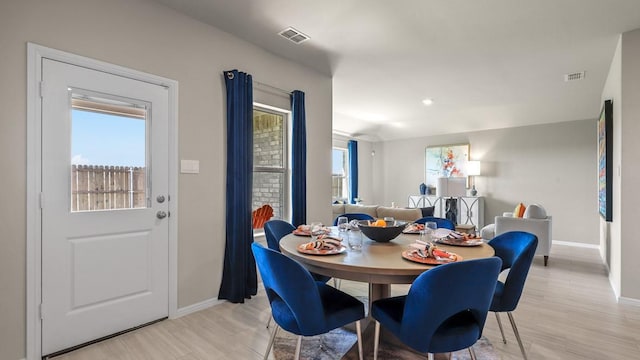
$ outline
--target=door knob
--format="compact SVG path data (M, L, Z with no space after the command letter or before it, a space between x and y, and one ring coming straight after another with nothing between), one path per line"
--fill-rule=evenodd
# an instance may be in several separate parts
M157 202L159 203L163 203L165 201L165 197L162 195L158 195L157 198Z
M162 219L166 217L167 215L168 214L164 211L158 211L156 215L158 219Z

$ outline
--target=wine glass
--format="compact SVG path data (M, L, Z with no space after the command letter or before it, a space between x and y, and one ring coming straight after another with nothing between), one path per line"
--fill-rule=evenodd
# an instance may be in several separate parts
M337 218L337 226L341 237L344 237L349 225L349 221L348 217L341 216Z
M319 222L312 222L310 225L310 233L313 241L316 241L319 235L321 235L324 233L323 224Z
M425 222L425 234L427 239L425 240L428 242L432 242L434 239L435 232L437 228L437 223L435 222Z

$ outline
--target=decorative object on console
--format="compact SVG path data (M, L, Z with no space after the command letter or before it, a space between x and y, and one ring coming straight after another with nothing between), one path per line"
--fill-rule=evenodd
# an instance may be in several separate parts
M481 165L480 161L474 160L472 161L468 161L467 166L467 174L469 177L472 184L472 188L470 193L473 197L477 195L477 191L475 185L475 178L473 177L481 175Z
M419 187L420 194L422 195L426 195L427 188L426 184L422 183L421 183Z
M465 196L466 190L466 178L460 177L442 177L438 178L437 193L438 197L447 197L446 202L446 207L445 218L451 221L455 224L457 224L458 212L457 206L458 198Z

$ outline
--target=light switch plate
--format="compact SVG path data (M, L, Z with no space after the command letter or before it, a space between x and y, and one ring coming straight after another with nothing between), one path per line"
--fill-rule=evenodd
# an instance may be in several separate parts
M199 172L199 160L181 160L181 164L180 169L181 173L196 174L200 173Z

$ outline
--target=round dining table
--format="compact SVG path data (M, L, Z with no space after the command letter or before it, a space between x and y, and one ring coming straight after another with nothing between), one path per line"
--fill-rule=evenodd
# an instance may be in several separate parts
M314 255L301 253L297 249L299 245L311 241L310 237L289 234L282 238L279 244L282 253L296 260L312 272L337 278L369 283L369 310L373 301L390 296L391 284L410 284L422 273L438 265L425 265L402 258L402 252L409 249L409 245L419 238L419 234L402 234L389 242L381 243L370 240L363 234L363 245L360 251L347 250L338 254L326 255ZM438 247L460 256L462 260L484 258L494 256L494 249L485 243L477 246L453 246L438 244ZM368 311L369 317L365 319L363 335L363 348L373 350L374 323L370 317L371 311ZM359 358L357 344L354 344L348 352L343 356L341 360L354 360ZM415 352L394 338L385 336L394 347L401 347L410 351ZM425 355L416 353L416 359L422 359ZM337 234L337 228L333 227L332 231L333 235ZM346 238L344 242L346 247Z
M296 260L312 272L337 278L365 282L369 283L369 304L378 299L390 296L390 284L411 284L421 273L439 265L429 265L413 262L402 257L402 252L408 249L410 244L420 237L416 234L402 234L390 241L384 243L372 241L362 234L363 238L363 245L360 251L348 250L338 254L326 255L314 255L301 253L296 249L299 245L310 241L309 237L288 234L280 240L280 246L282 253ZM490 257L494 255L493 248L484 243L477 246L454 246L438 244L438 247L458 255L464 260ZM332 228L333 235L337 234L337 230Z

